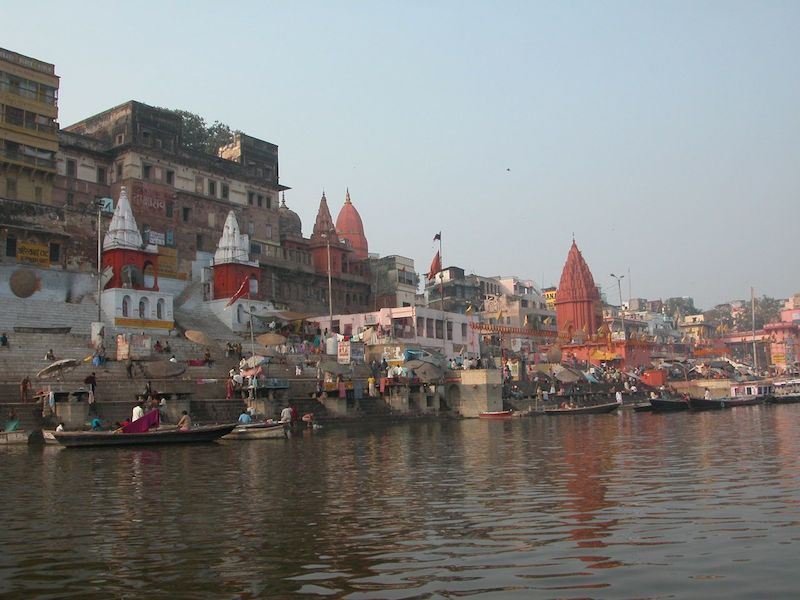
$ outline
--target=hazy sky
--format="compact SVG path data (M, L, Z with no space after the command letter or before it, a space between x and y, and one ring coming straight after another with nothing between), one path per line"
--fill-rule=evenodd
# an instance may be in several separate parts
M574 234L597 282L613 302L619 297L611 272L626 274L623 290L627 299L629 268L633 297L693 296L700 308L755 293L781 297L800 291L798 240L800 211L800 2L511 2L422 1L372 2L26 2L0 0L0 46L56 64L61 79L60 122L64 126L130 99L195 112L279 145L281 182L290 187L286 203L302 217L304 234L309 236L324 187L335 219L348 187L365 225L371 253L409 255L425 273L434 254L433 235L441 229L445 263L484 275L512 275L556 285Z

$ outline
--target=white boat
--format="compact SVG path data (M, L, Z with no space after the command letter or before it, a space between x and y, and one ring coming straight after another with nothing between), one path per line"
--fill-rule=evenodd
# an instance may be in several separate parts
M56 438L54 434L55 434L54 430L42 430L43 441L47 445L51 445L60 446L60 444Z
M287 437L283 423L274 423L263 422L259 423L254 423L237 425L231 432L222 438L226 440L251 440L260 439L283 438Z

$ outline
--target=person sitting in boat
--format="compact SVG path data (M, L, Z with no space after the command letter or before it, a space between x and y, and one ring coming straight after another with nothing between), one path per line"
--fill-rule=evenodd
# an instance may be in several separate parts
M135 421L139 419L144 416L143 402L139 401L134 407L132 412L131 421Z
M55 430L55 431L60 432L64 431L65 427L63 422L60 422L57 426Z
M192 423L191 418L186 410L184 410L180 419L178 425L179 430L183 431L187 431L191 429Z
M704 395L704 399L706 400L710 400L711 398L711 394L709 389L707 388L705 388Z
M247 410L248 409L243 409L238 419L238 423L244 425L249 424L253 421L250 415Z
M90 422L91 430L94 431L101 431L103 428L102 420L99 416L95 416Z

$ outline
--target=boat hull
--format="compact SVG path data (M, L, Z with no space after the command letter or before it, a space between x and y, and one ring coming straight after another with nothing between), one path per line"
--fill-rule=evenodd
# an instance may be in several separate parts
M548 415L584 414L603 414L612 412L618 409L622 405L616 401L612 403L607 403L594 405L573 407L574 408L545 408L544 413Z
M284 425L280 424L270 424L240 425L236 427L222 438L225 440L248 440L285 438L287 437Z
M764 398L760 396L746 396L733 398L729 397L716 399L692 398L689 401L691 409L696 410L712 410L730 408L741 406L757 405L763 403Z
M11 432L0 432L0 445L22 445L28 443L29 433L26 431L13 431Z
M114 446L129 446L163 444L193 443L214 441L229 433L235 428L236 424L197 427L188 431L183 431L176 429L150 431L142 433L87 432L53 432L53 437L63 446L68 448L81 447Z
M656 412L670 412L688 410L690 407L688 402L682 398L656 398L651 400L652 410Z
M513 417L513 411L510 410L506 411L487 411L479 413L479 418L486 419L508 419Z

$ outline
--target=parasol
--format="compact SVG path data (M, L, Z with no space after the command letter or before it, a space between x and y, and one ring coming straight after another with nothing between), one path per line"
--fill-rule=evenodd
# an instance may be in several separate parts
M158 361L147 363L144 367L148 377L152 379L168 379L180 376L186 369L185 363L174 363L168 360L166 361Z
M185 333L185 337L191 341L201 345L207 346L212 344L212 340L204 332L196 330L187 330Z
M322 371L338 375L341 374L346 374L350 372L350 366L331 361L320 361L319 366Z
M82 361L74 359L61 359L52 363L38 372L35 377L42 379L45 379L54 377L61 378L64 372L70 371L82 365Z
M565 383L573 383L578 381L582 379L582 375L577 373L570 369L563 367L559 367L558 369L554 368L554 377L559 381Z
M270 346L279 345L285 343L287 339L285 336L275 333L263 333L254 339L265 346Z
M257 355L253 355L246 359L242 359L239 365L240 369L250 368L254 368L259 366L263 364L267 364L270 362L268 357Z

